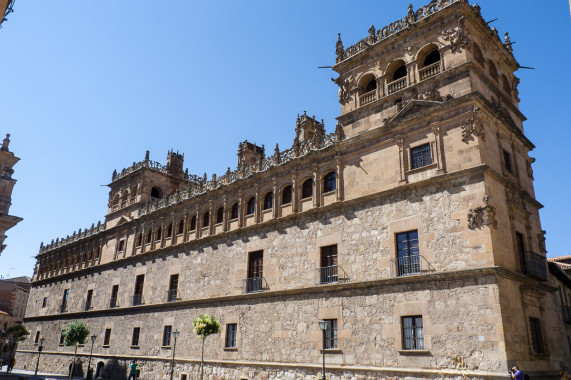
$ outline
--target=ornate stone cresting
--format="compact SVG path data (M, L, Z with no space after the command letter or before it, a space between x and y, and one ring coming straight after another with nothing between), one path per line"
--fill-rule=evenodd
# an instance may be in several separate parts
M472 230L481 228L484 226L491 226L495 228L497 225L497 221L495 216L496 212L496 208L488 204L489 200L489 196L485 195L483 199L485 206L480 206L474 209L470 209L468 215L468 228L472 229Z
M468 38L466 34L465 25L465 17L463 16L458 19L458 26L455 28L442 31L442 40L449 41L451 49L453 53L463 48L468 49L470 40Z
M465 143L475 140L474 136L479 137L483 142L485 139L485 130L481 121L477 115L480 108L474 107L469 118L464 121L461 126L462 130L462 141Z

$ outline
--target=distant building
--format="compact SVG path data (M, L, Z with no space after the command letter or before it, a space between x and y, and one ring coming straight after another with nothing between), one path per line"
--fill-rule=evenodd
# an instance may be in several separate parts
M13 227L23 219L9 214L9 209L11 205L11 198L14 185L17 181L11 175L15 172L12 168L20 159L11 152L9 151L10 135L7 134L0 148L0 255L6 246L4 242L7 236L5 235L6 231Z
M201 343L190 324L200 313L214 314L222 324L222 334L206 339L206 379L317 379L324 352L328 378L341 379L506 379L508 368L517 364L537 380L554 377L561 363L571 361L555 283L548 273L544 237L534 192L531 150L535 147L524 133L524 116L519 109L517 63L507 33L503 41L481 16L479 6L463 0L439 0L415 10L411 6L403 18L379 29L371 26L366 37L346 49L338 36L335 66L341 111L335 131L327 134L323 122L305 113L297 116L292 146L265 154L267 149L245 141L239 144L237 168L213 177L191 175L183 169L184 155L170 151L164 164L145 159L112 175L106 220L40 247L25 321L33 335L18 348L18 366L32 366L37 356L38 340L45 337L43 364L52 371L66 372L74 349L61 344L61 332L71 320L83 320L96 336L93 357L96 375L124 377L126 361L136 358L146 379L164 379L169 371L176 341L175 379L197 379ZM79 349L84 372L91 345Z
M565 255L563 256L553 257L547 259L549 263L552 263L556 265L568 275L571 276L571 255Z
M7 21L7 17L9 14L13 12L13 7L15 0L0 0L0 18L1 16L0 23L0 28L2 27L4 22Z
M31 278L23 276L9 279L0 279L0 355L0 359L7 359L9 355L14 343L7 334L6 331L15 324L22 324L25 313L31 286Z

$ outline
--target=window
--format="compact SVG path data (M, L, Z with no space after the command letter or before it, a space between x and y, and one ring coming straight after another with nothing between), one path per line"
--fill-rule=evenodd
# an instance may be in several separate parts
M105 332L104 337L103 346L108 346L110 345L111 329L106 329Z
M422 316L406 316L402 318L403 350L424 350L424 342L423 327Z
M178 289L179 274L174 274L170 276L169 288L168 293L168 302L176 301L177 297Z
M428 143L417 147L411 148L411 169L414 169L426 166L431 164L432 162L430 144Z
M190 227L190 231L192 231L196 230L196 216L193 216L191 219Z
M394 72L393 77L393 81L406 77L407 73L407 70L405 65L403 64L397 68Z
M162 236L162 228L160 227L158 227L156 231L155 241L160 241Z
M153 187L150 194L151 198L160 198L160 189L156 187Z
M134 327L133 330L131 346L136 347L140 346L139 345L140 327Z
M165 237L170 238L172 237L172 235L173 227L172 223L168 225L167 230L167 236Z
M37 346L39 343L39 341L41 332L39 331L37 331L35 337L34 342Z
M335 172L331 172L324 176L323 191L325 193L330 192L336 190L336 174Z
M509 95L511 95L511 88L507 78L505 75L502 75L502 86L504 91Z
M112 287L112 291L110 301L110 308L113 308L118 306L118 293L119 285L115 285Z
M203 216L203 220L202 227L208 227L209 225L210 217L209 212L206 212Z
M496 67L494 63L490 60L488 62L488 70L490 78L497 82L498 80L498 75Z
M150 244L151 242L152 237L152 233L150 230L147 235L146 242L146 244Z
M125 243L125 242L123 239L119 241L118 246L118 252L123 252Z
M171 343L171 338L172 326L168 325L164 327L162 343L162 346L165 347L170 347Z
M505 169L511 173L513 173L511 155L508 151L504 149L503 152L504 163Z
M250 252L249 256L248 269L248 276L246 288L246 292L254 292L262 290L263 264L263 250L254 252Z
M313 181L310 177L310 179L307 179L302 185L302 199L304 199L312 197L313 193Z
M61 312L63 312L67 311L67 306L69 295L70 290L69 289L65 289L64 292L61 307Z
M87 293L86 301L85 306L85 310L90 310L92 307L92 301L93 293L93 289L89 289Z
M420 262L418 236L417 230L415 230L396 234L397 248L397 270L398 276L401 276L420 273L421 269Z
M61 333L60 338L59 345L62 346L65 344L65 331L67 330L62 330Z
M142 298L144 283L144 274L136 276L136 280L135 287L132 305L134 306L141 305L142 303Z
M337 245L331 245L329 246L321 247L321 257L320 280L321 284L333 283L338 282L338 262Z
M237 202L233 204L231 208L231 212L230 219L236 219L238 218L239 208L238 202Z
M483 67L484 65L484 60L480 49L478 45L474 43L473 46L473 51L474 59L479 65Z
M527 268L525 256L525 250L524 237L521 233L517 232L516 233L516 238L517 250L519 258L520 264L520 269L523 274L527 274Z
M181 374L180 380L186 380L188 379L187 374Z
M263 209L264 210L271 209L273 204L273 192L269 192L264 196Z
M223 222L224 216L224 209L223 207L219 207L216 214L216 223L218 224Z
M530 317L529 320L530 320L531 336L533 349L535 353L545 353L545 349L542 334L541 322L539 318Z
M292 187L293 186L289 185L285 187L282 192L282 205L289 204L292 202Z
M438 62L440 61L440 54L438 50L433 50L432 52L427 55L423 62L423 67L425 67Z
M49 298L45 297L44 296L42 304L42 308L45 308L47 305L47 299Z
M369 81L365 87L365 88L364 92L367 93L376 90L377 86L376 80L374 79L373 79Z
M326 319L325 322L327 322L327 329L325 330L324 349L337 349L338 347L337 332L337 319Z
M255 197L253 197L248 200L246 210L246 215L249 215L254 214L255 210Z
M231 324L227 324L226 335L225 348L236 348L237 328L237 324L233 323Z
M178 235L183 234L184 230L184 220L181 220L178 225Z
M143 238L142 233L139 233L137 237L136 243L136 247L140 247L142 244L142 240Z

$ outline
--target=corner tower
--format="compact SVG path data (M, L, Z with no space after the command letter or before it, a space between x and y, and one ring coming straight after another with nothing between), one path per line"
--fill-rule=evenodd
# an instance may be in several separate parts
M3 242L6 238L5 232L13 227L23 219L17 216L9 215L9 209L11 205L11 197L14 185L17 181L11 176L14 172L13 167L20 159L11 152L9 150L10 134L7 134L0 148L0 167L1 171L0 178L0 255L6 246Z

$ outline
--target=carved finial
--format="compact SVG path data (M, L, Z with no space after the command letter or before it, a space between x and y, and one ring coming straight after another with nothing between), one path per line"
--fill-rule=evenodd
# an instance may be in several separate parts
M230 167L228 167L226 173L227 177L228 176L231 174L231 170Z
M345 51L344 50L343 44L341 40L341 35L342 34L338 33L338 39L336 43L336 63L338 63L342 61L344 56Z
M415 22L416 22L416 15L414 12L412 4L409 4L408 9L408 13L406 19L407 23L411 25Z
M1 150L5 151L9 151L9 147L10 139L9 140L10 134L6 134L6 136L4 140L3 141L2 145Z
M510 38L507 31L504 35L504 44L506 48L509 52L513 52L512 43Z
M473 10L474 10L476 14L480 16L481 14L481 9L480 7L476 2L473 6Z
M206 182L207 180L207 173L205 172L203 176L203 182Z
M112 174L112 179L115 179L117 177L117 173L116 169L115 169Z
M145 156L145 160L143 161L148 162L149 160L149 158L150 152L151 151L147 150Z

